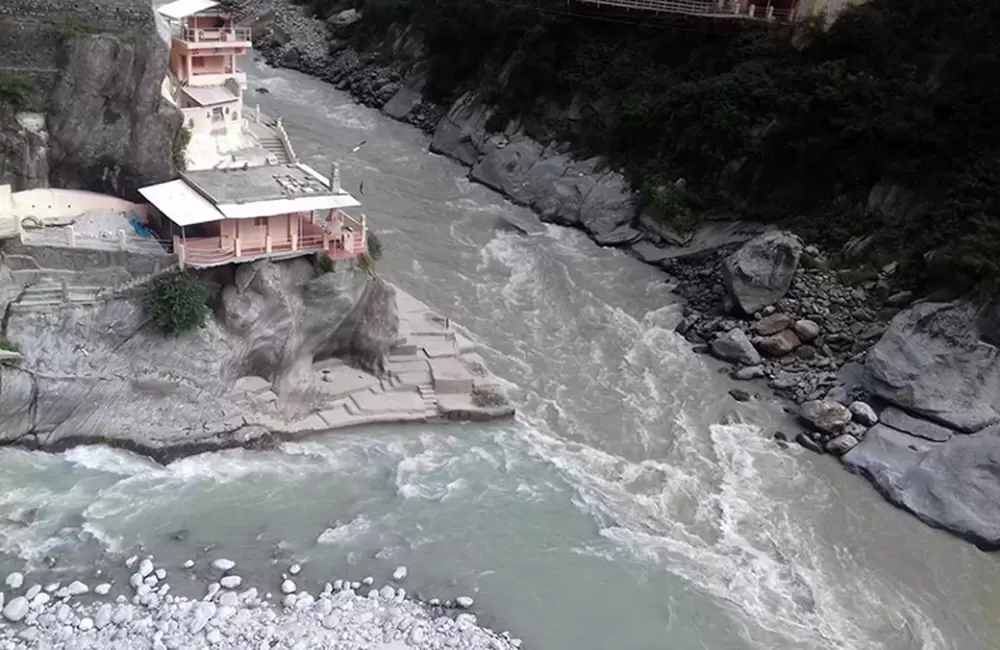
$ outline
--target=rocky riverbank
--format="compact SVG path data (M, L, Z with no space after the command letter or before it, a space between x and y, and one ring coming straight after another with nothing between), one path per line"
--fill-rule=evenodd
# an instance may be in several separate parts
M206 271L200 278L210 289L214 317L201 329L180 337L166 337L149 327L140 296L119 296L91 305L43 306L26 301L27 290L14 294L6 307L0 336L20 349L21 361L0 366L0 443L56 451L81 443L102 442L132 450L165 462L184 455L228 447L268 447L277 440L364 424L506 417L514 414L471 343L423 304L365 272L342 265L334 272L319 274L308 260L300 259L283 262L262 262ZM20 262L34 253L29 247L13 257L5 251L7 265Z
M158 567L151 558L130 557L125 563L130 575L127 586L100 579L92 586L82 581L36 583L18 572L8 575L0 593L0 648L7 650L40 647L57 647L71 650L118 648L188 649L203 648L336 648L340 650L427 650L447 647L462 650L512 650L521 646L521 641L479 626L475 615L467 611L474 604L473 599L462 595L453 602L412 600L401 585L407 576L407 567L396 567L390 583L379 588L371 576L358 581L339 579L329 581L316 596L296 586L302 567L293 564L273 584L273 593L245 584L234 562L220 557L201 567L191 559L179 567ZM204 597L198 600L172 595L169 577L178 575L188 580L204 577L209 583Z
M700 351L731 362L735 379L765 380L776 393L792 400L803 427L800 432L777 432L776 438L794 438L807 448L840 456L848 467L869 477L887 498L933 525L946 528L988 549L1000 546L1000 430L998 335L992 321L967 303L914 303L912 294L891 290L895 266L884 267L877 278L849 285L830 266L823 252L791 235L746 222L711 222L687 238L640 212L636 196L626 179L596 159L579 160L559 144L541 145L527 136L516 120L501 119L485 99L472 90L449 107L434 106L421 95L427 80L420 34L411 28L393 27L382 41L363 53L350 48L343 29L361 19L352 9L318 22L285 0L253 0L262 20L258 48L270 63L303 71L351 92L357 100L433 134L430 149L470 166L470 177L535 210L543 220L583 229L599 244L618 246L679 279L677 292L689 301L678 330ZM963 407L978 415L973 423L941 417L941 403L949 413ZM750 399L749 391L735 390L734 399Z

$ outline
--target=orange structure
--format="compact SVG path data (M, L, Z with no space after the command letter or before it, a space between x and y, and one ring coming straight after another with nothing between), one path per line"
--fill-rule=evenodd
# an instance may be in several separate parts
M367 226L365 216L354 220L343 209L361 206L356 199L341 189L338 168L334 165L328 180L304 163L186 172L179 179L139 189L151 205L148 226L163 239L171 242L181 268L188 266L201 268L263 259L280 259L321 252L336 260L354 259L367 251Z
M218 3L213 0L177 0L159 8L158 12L167 21L171 34L171 47L169 64L168 95L184 113L186 126L194 135L208 133L216 135L243 128L243 91L246 85L246 74L237 69L237 57L246 54L252 48L251 29L233 24L228 14L218 8Z

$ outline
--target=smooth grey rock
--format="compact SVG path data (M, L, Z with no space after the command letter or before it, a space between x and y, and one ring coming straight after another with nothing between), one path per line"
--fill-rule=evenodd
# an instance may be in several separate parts
M73 596L77 596L88 593L90 589L87 585L79 581L72 581L66 588L68 595Z
M471 597L465 596L461 596L456 599L456 605L462 608L467 609L473 607L474 601Z
M963 302L947 303L919 303L897 314L881 339L867 354L864 370L865 385L871 393L913 414L962 432L975 432L1000 421L1000 352L996 346L996 326L987 317L988 313Z
M226 589L235 589L239 588L242 583L242 577L233 575L229 575L219 579L220 586Z
M296 587L295 583L291 580L286 579L281 585L281 589L282 593L287 594L291 594L296 591Z
M859 444L859 440L851 434L843 434L834 438L825 444L825 449L827 452L837 456L842 456Z
M897 408L887 407L881 414L880 422L884 425L905 433L934 442L947 442L956 432L948 428L927 420L914 417Z
M796 437L796 441L799 445L816 453L822 454L824 451L821 445L804 432L800 432Z
M112 605L108 603L104 603L100 607L94 617L94 624L97 629L101 630L108 626L111 622L113 611Z
M392 577L395 582L400 582L406 579L408 575L408 568L405 566L398 566L393 572Z
M5 583L10 589L15 590L20 589L24 582L23 574L19 572L12 572L5 578Z
M236 566L235 562L226 558L219 558L212 561L211 566L218 571L222 571L223 572L231 570Z
M864 440L843 457L844 465L870 479L889 500L912 512L929 524L947 529L987 550L1000 550L1000 426L992 426L975 434L957 435L943 443L930 441L898 431L881 423L869 430Z
M723 266L723 280L735 307L747 314L753 314L765 307L773 304L785 295L789 289L802 252L802 243L797 237L785 232L778 231L762 234L747 242L737 251L727 258Z
M810 342L817 338L821 332L821 329L819 325L813 321L808 319L800 319L794 323L793 327L800 340L804 342Z
M760 355L742 330L735 328L718 336L712 341L710 349L714 356L724 360L741 363L745 365L753 366L761 363Z
M827 400L811 400L803 403L800 407L799 416L819 431L830 433L835 433L851 421L852 415L849 409L838 402Z
M764 377L765 373L764 367L760 365L748 366L739 368L732 373L732 377L735 379L745 381Z
M94 587L94 593L99 596L105 596L109 593L111 589L111 585L107 583L101 583Z
M791 330L784 330L772 335L755 338L752 342L758 350L767 355L773 357L780 357L789 354L797 349L802 344L795 332Z
M878 416L870 405L862 401L854 401L848 407L852 414L854 420L866 426L874 426L878 421Z

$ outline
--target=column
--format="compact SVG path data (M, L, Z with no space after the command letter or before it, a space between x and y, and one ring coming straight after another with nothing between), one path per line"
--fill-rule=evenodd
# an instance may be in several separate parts
M186 72L187 74L186 79L189 84L192 77L192 56L190 52L185 55L186 67Z
M119 245L121 250L127 250L127 245L126 232L121 229L118 232Z
M76 247L76 237L75 228L72 224L67 227L68 238L69 242L68 241L69 245L72 249Z

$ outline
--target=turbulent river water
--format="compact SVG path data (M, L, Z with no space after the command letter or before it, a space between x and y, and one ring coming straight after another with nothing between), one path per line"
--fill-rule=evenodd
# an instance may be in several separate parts
M122 555L142 545L168 567L207 552L236 559L245 578L276 590L279 570L293 559L306 563L304 586L313 588L332 577L386 576L399 563L411 567L406 587L427 597L474 596L482 621L522 637L530 648L549 650L617 648L628 650L996 650L1000 636L1000 562L884 503L868 485L827 458L776 446L770 435L784 423L780 408L763 400L739 405L727 396L728 379L671 331L681 315L664 276L618 251L599 248L578 232L539 224L529 213L465 179L464 168L427 152L425 135L360 106L320 81L252 64L250 84L272 91L256 97L267 115L281 115L301 157L323 171L336 159L351 192L363 181L367 215L386 245L380 272L466 329L496 373L506 380L520 413L516 421L501 424L380 427L302 440L271 452L234 451L190 457L163 468L124 452L86 446L56 455L0 449L0 570L45 566L46 556L59 560L48 572L76 577L120 565ZM504 215L537 224L535 235L522 236L497 225Z

